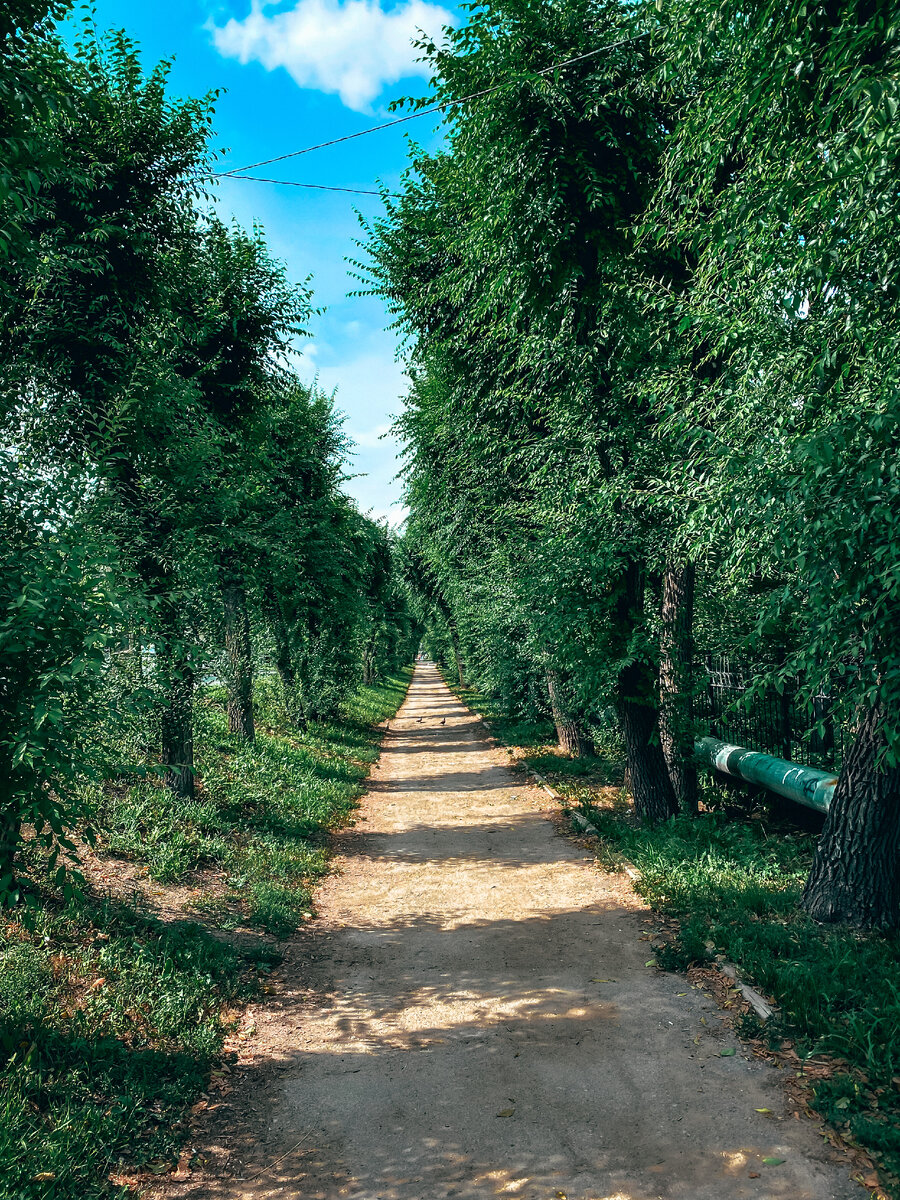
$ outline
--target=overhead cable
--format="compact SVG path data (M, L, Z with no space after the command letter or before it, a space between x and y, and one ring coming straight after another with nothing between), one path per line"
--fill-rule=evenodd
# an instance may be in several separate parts
M474 100L515 84L545 75L648 36L649 30L603 46L536 71L509 79L485 89L404 116L376 126L254 163L220 172L212 173L212 177L245 177L241 173L335 145L393 127L424 116L440 112L447 108Z
M336 186L314 184L253 176L243 175L235 175L230 172L217 173L216 178L248 180L309 189L377 196L388 195L398 195L394 193L385 193L375 190L367 190Z

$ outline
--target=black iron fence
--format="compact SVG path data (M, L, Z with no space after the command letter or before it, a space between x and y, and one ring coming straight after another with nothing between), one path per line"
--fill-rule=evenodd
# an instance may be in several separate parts
M798 679L789 679L780 693L773 687L759 688L760 668L723 654L707 655L703 664L708 681L705 691L696 698L695 710L696 724L713 736L801 764L819 768L838 768L843 760L852 735L841 715L845 708L842 702L848 674L857 667L850 663L844 675L836 675L827 687L818 688L811 697L804 695Z

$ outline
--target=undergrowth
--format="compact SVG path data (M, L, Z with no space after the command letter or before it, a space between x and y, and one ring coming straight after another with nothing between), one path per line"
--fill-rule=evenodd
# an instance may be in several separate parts
M473 688L460 688L445 678L452 691L459 696L463 703L487 719L495 736L505 744L519 746L529 749L540 750L554 734L554 726L549 719L531 719L507 715L499 702L490 696Z
M0 1197L4 1200L89 1200L127 1194L109 1183L108 1175L119 1169L165 1169L173 1159L184 1135L183 1114L205 1085L212 1063L221 1054L224 1032L223 1007L252 995L257 977L279 956L266 946L238 952L193 923L163 924L130 905L104 900L60 903L48 895L41 909L6 927L0 964L0 1047L4 1060L0 1076Z
M556 730L550 718L510 716L497 699L470 687L460 689L447 682L451 688L467 706L486 718L494 735L505 745L518 747L523 753L521 761L540 773L553 775L567 781L576 781L607 786L621 779L624 768L622 743L615 730L605 727L591 727L591 732L597 751L595 755L578 758L569 758L557 751L555 746Z
M779 1026L767 1035L790 1036L801 1059L824 1053L839 1060L837 1074L816 1087L815 1106L827 1120L869 1150L892 1177L900 1173L900 939L817 924L799 910L798 903L815 844L812 835L758 822L729 821L720 813L678 818L653 828L637 826L621 814L587 806L582 809L600 836L600 860L610 867L628 859L640 873L634 887L656 910L678 918L680 934L659 965L676 970L722 955L739 966L745 977L776 1000L781 1010Z
M408 686L409 671L375 686L362 688L346 706L342 720L315 724L300 736L285 721L274 688L257 688L257 737L249 747L228 732L223 689L207 688L197 708L198 776L196 800L186 804L153 779L105 794L100 824L103 843L110 852L145 864L150 878L164 884L188 882L198 868L213 868L224 873L224 893L200 895L197 902L208 918L227 926L243 920L281 938L291 933L311 903L311 887L328 869L328 832L347 819L378 751L380 734L375 725L396 712Z
M166 1172L172 1165L187 1133L186 1112L207 1084L231 1020L281 954L264 938L243 937L235 946L197 921L161 922L132 903L86 894L66 903L55 892L32 887L30 907L7 914L0 945L0 1200L109 1200L135 1194L109 1178L141 1171ZM360 690L340 721L318 725L299 737L281 722L273 693L263 690L257 744L247 749L229 735L219 694L207 689L198 706L201 784L194 804L172 800L155 781L108 789L97 817L101 846L146 864L152 878L177 883L205 864L220 867L227 878L229 912L281 937L292 931L310 900L310 888L327 868L327 832L349 816L377 750L381 733L373 726L396 711L407 689L409 671L378 685Z

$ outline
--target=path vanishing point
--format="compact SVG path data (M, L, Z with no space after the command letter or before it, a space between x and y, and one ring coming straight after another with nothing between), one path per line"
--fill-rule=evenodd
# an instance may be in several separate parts
M290 943L271 994L245 1019L240 1062L196 1147L206 1166L168 1182L161 1195L192 1200L487 1200L494 1197L545 1200L862 1200L845 1164L833 1161L812 1123L792 1118L776 1070L747 1056L719 1024L716 1005L678 976L647 967L648 946L639 939L647 913L622 877L600 873L588 852L560 834L547 817L548 797L513 773L476 718L450 693L433 666L418 665L405 703L390 727L356 826L342 839L337 871L318 893L319 918Z

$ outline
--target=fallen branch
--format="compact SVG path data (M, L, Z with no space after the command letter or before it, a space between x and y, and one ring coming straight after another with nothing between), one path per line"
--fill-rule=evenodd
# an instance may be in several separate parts
M776 1009L771 1005L754 989L740 980L738 970L734 964L725 962L717 964L719 971L733 981L736 988L751 1006L762 1021L766 1021L776 1015Z

